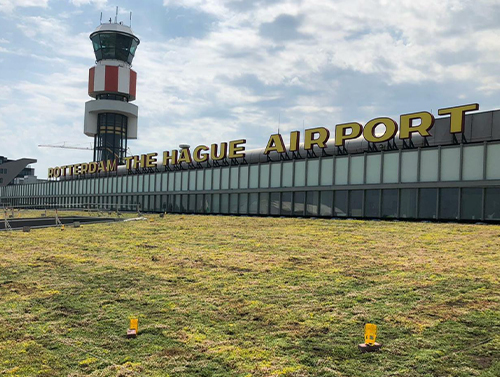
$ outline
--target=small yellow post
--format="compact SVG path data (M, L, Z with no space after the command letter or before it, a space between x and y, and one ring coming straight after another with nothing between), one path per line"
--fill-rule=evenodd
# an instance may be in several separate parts
M130 321L130 330L135 330L137 335L138 333L138 318L131 318Z
M374 324L367 323L365 326L365 344L372 345L376 344L375 343L377 332L377 326Z

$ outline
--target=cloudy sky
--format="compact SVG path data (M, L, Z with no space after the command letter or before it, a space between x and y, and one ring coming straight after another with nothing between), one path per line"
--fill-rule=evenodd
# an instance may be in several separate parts
M37 144L62 144L90 146L93 140L83 134L84 103L90 99L87 94L88 70L95 60L88 35L98 26L101 10L105 21L114 15L115 5L120 7L119 19L128 24L129 12L133 11L132 28L141 40L133 63L138 74L139 139L128 143L133 154L170 150L182 143L197 145L243 138L247 139L247 149L265 147L270 134L279 130L286 135L292 130L322 126L333 129L336 124L354 121L363 122L378 116L398 117L403 113L427 110L437 115L437 108L477 102L482 110L499 109L500 81L500 1L496 0L252 0L156 0L146 1L68 0L0 0L0 154L13 158L32 157L39 160L34 166L39 177L46 177L47 167L93 160L91 151L38 148Z

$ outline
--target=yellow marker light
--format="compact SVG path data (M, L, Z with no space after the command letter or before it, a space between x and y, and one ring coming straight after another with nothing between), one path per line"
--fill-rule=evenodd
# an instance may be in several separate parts
M138 318L131 318L130 321L130 327L129 325L130 330L136 330L136 334L138 334Z
M374 345L376 339L377 331L377 327L375 324L371 324L369 323L365 325L365 344L372 345Z

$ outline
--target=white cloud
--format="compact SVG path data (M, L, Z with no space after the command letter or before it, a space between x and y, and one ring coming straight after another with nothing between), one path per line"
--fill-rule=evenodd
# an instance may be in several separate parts
M17 7L23 8L30 7L36 7L47 8L48 4L48 0L0 0L0 12L9 13L13 11Z

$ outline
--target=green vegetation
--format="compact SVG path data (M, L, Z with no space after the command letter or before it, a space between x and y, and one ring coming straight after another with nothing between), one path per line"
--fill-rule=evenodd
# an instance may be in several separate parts
M154 215L149 220L84 226L80 228L53 228L20 232L0 232L0 375L39 376L425 376L500 376L500 227L480 225L200 216ZM363 327L368 321L379 325L378 341L385 345L380 353L360 354L356 345L363 342ZM139 336L135 339L126 339L128 318L139 317Z

